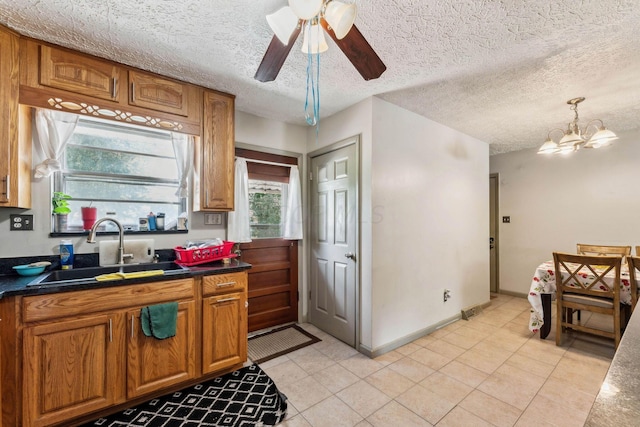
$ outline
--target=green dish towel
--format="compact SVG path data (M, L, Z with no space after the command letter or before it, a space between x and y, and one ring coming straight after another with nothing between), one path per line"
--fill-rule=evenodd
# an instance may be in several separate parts
M164 339L172 337L176 335L177 318L178 310L178 302L167 303L144 307L141 310L141 321L143 333L148 337L152 336L157 339Z

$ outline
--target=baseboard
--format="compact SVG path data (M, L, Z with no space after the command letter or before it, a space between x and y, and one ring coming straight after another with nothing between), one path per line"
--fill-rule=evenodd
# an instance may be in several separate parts
M461 319L461 314L456 315L430 326L381 346L373 350L364 345L360 345L358 349L359 352L371 358L375 358L401 347L417 339L430 334L452 323Z
M504 295L516 297L525 298L525 300L528 296L528 293L523 293L510 291L504 290L500 290L499 293Z

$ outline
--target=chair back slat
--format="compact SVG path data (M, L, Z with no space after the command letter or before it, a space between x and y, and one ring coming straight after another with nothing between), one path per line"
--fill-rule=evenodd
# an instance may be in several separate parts
M553 254L556 274L556 284L558 292L569 292L592 296L607 298L614 300L619 301L620 287L620 273L622 261L622 256L599 256L577 255L557 252ZM608 285L604 277L613 270L613 280Z
M581 255L611 256L621 256L625 257L631 255L631 246L613 246L597 245L583 244L577 243L577 253Z

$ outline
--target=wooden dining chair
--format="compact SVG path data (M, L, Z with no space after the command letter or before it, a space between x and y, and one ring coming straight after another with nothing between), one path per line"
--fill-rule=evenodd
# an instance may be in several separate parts
M631 313L634 309L637 304L638 296L638 292L637 279L640 278L640 257L636 256L628 256L627 261L629 272L629 282L631 294ZM636 247L636 254L638 255L637 249L640 247Z
M640 256L640 246L635 246L635 250L636 256Z
M611 246L597 245L583 244L577 243L577 253L581 255L613 256L622 256L623 258L631 255L631 246Z
M556 345L562 345L562 332L567 328L614 339L615 346L617 350L621 336L620 274L622 262L622 256L597 256L581 255L553 252L557 291L556 295L557 311L557 322ZM583 310L612 316L613 331L604 330L578 323L573 323L573 311Z

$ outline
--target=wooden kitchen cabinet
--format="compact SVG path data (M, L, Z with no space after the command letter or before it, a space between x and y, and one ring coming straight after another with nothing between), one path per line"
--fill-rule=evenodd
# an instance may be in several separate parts
M188 116L190 103L198 101L197 92L195 87L189 84L167 79L154 75L137 71L129 70L129 104L141 107L180 115L184 116Z
M111 101L117 101L121 90L127 91L126 83L122 89L122 69L115 64L65 50L44 45L40 45L40 84L74 93Z
M120 387L123 369L122 334L121 315L114 313L105 313L52 322L25 328L24 333L24 390L23 409L25 426L45 426L111 406L121 398Z
M196 176L194 204L194 211L232 211L234 207L234 172L235 150L234 115L234 96L212 91L204 91L203 98L203 127L201 139L196 155Z
M19 36L4 27L0 27L0 170L0 207L31 208L31 120L30 111L25 107L19 106Z
M184 301L179 303L176 333L174 337L161 340L145 336L142 332L140 325L140 308L132 310L127 313L127 322L131 327L129 334L127 348L127 398L134 398L196 377L196 308L195 301Z
M25 297L23 303L25 325L23 337L23 425L34 426L47 426L87 414L195 377L196 373L195 349L196 331L196 306L193 278L135 285ZM159 340L142 335L139 312L143 306L178 300L179 310L176 337Z
M213 276L204 276L203 282L202 321L202 365L203 373L216 372L243 363L247 358L247 272L239 272L239 273L225 274Z

